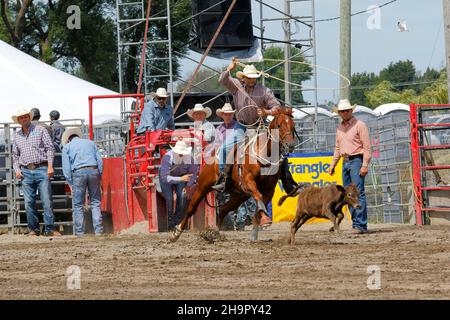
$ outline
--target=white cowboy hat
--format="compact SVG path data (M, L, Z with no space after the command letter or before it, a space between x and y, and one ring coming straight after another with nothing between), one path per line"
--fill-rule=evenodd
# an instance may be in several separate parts
M32 112L29 111L25 109L21 109L17 111L15 115L12 116L12 119L14 123L18 123L18 117L26 115L29 115L32 120L33 116Z
M206 118L208 118L211 116L212 112L210 108L208 107L205 108L202 104L195 104L194 108L187 111L188 116L192 118L193 118L193 113L196 112L203 112L206 114Z
M82 133L81 128L69 128L64 131L64 132L61 139L62 144L65 145L68 143L69 143L69 138L74 135L79 136L77 137L82 138Z
M236 76L241 79L243 78L241 77L254 78L259 78L261 75L261 73L257 71L255 66L253 65L248 65L250 66L246 66L242 72L240 71L237 72Z
M356 103L355 105L351 105L349 101L347 99L343 99L341 100L340 100L337 107L334 107L332 108L333 112L338 113L338 111L349 110L349 109L354 110L356 106Z
M220 118L224 113L229 114L234 114L235 112L232 107L230 103L225 103L225 105L223 107L216 110L216 116L217 114Z
M185 141L181 140L179 141L177 141L176 145L173 147L171 146L172 149L175 153L183 155L187 155L191 153L192 147L188 146Z
M155 94L158 97L167 98L168 96L167 92L165 88L158 88Z

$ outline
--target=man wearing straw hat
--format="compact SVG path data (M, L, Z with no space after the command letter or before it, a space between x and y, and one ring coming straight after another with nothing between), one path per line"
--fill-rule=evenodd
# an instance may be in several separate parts
M194 160L191 155L192 147L188 146L184 140L179 140L173 148L164 155L161 161L161 165L159 175L161 190L166 201L168 224L168 229L172 231L181 220L185 205L186 196L192 192L186 190L186 188L192 188L197 178L198 166L194 164ZM176 204L175 213L174 215L173 202L173 193L175 189L176 195Z
M274 114L272 113L282 107L270 89L258 83L257 80L261 75L253 65L247 66L236 74L239 80L232 77L231 73L237 66L239 62L237 58L233 58L230 64L220 77L219 82L226 87L233 97L233 102L236 109L236 118L238 122L245 126L234 130L234 137L227 137L227 140L222 147L227 155L235 143L243 140L245 136L246 127L251 128L255 126L261 117L263 118ZM284 157L281 167L281 179L286 193L290 193L297 185L290 173L287 158ZM223 191L227 188L227 180L233 164L229 162L225 164L221 162L219 165L220 171L219 180L213 188L214 190Z
M344 157L343 169L342 173L344 186L348 186L352 183L356 185L360 194L359 199L361 206L359 209L350 208L352 219L352 233L361 234L367 232L367 206L364 186L365 178L368 172L368 167L371 157L371 148L368 127L364 122L355 118L352 113L356 105L352 106L346 98L339 102L338 106L333 108L334 112L338 113L342 120L341 124L337 128L335 149L334 154L328 173L332 175L340 157Z
M103 162L99 152L94 142L87 139L82 139L82 133L80 128L69 128L64 133L62 137L62 144L64 145L62 157L63 169L63 173L72 191L73 216L75 231L75 235L82 236L85 234L84 221L84 207L86 196L86 191L88 191L89 199L92 215L94 231L96 235L101 235L103 232L102 218L100 206L101 202L101 177L103 169Z
M39 189L39 194L44 210L44 235L49 236L61 236L59 232L54 230L54 217L52 203L52 192L50 180L54 173L53 165L54 153L54 149L52 140L47 130L42 127L31 122L33 114L26 110L21 110L11 117L13 122L21 125L21 129L16 132L12 146L13 166L16 178L22 180L22 189L24 196L25 206L29 235L36 236L40 235L39 220L37 216L36 203L36 193Z
M211 109L209 107L205 107L201 103L195 104L194 108L187 111L187 115L194 120L194 125L195 129L199 130L203 130L203 140L209 143L213 142L215 138L214 133L215 135L215 129L213 124L206 120L206 119L210 117L212 113Z
M136 131L137 134L145 134L146 131L164 130L168 129L173 131L175 128L173 111L173 107L167 103L169 97L165 88L158 88L156 92L151 94L155 97L149 102L144 105L144 109L141 116L139 125Z

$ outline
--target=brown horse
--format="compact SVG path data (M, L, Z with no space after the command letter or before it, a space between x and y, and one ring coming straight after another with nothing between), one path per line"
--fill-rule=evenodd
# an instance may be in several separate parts
M253 228L251 240L256 241L258 236L258 232L261 214L267 214L266 204L272 199L280 173L280 163L282 153L287 152L294 142L294 122L292 118L292 108L286 108L275 112L274 117L268 128L245 143L242 156L234 159L231 177L232 183L229 201L219 207L219 227L224 217L230 212L235 210L251 196L256 200L257 207L253 221ZM174 231L170 239L173 243L180 237L189 219L195 212L202 199L211 191L218 178L219 170L219 164L215 163L205 165L199 176L197 186L187 207L186 215ZM267 158L276 159L274 163Z

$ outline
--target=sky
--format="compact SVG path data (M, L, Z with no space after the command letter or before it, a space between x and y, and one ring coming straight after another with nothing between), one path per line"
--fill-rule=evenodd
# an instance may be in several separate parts
M392 62L409 59L413 62L417 70L424 72L428 67L439 69L445 67L445 52L443 23L442 0L399 0L379 9L379 24L375 28L369 29L367 25L368 18L374 17L372 13L364 13L352 17L352 72L373 72L377 73ZM316 39L318 74L318 88L339 88L339 77L319 67L324 67L339 72L339 28L340 20L316 23ZM340 16L340 0L315 0L315 12L316 20L336 17ZM280 21L267 23L264 37L282 40L285 36ZM370 6L380 6L390 0L352 0L352 13L366 10ZM329 101L337 102L339 98L339 90L319 90L318 95L319 104ZM291 8L291 14L295 16L308 16L312 13L310 7L300 3L292 3ZM259 3L252 0L253 25L260 25ZM196 66L193 62L183 61L183 77L187 78ZM227 65L228 61L211 58L207 58L205 64L214 67L219 67ZM282 15L269 8L265 7L264 12L264 18L278 18ZM268 4L281 10L284 8L284 0L263 0ZM409 32L397 32L397 21L406 21ZM307 29L300 27L300 37L304 37ZM303 96L311 102L312 95L306 92ZM201 55L191 52L191 56L199 60ZM254 29L255 34L259 35L259 31ZM304 83L309 86L313 83Z

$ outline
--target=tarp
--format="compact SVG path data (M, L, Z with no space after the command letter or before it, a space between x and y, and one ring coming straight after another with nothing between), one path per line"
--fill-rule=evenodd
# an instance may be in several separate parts
M16 110L23 108L27 109L36 108L40 109L41 115L41 121L48 121L50 110L59 110L62 119L82 119L88 121L88 97L94 95L109 95L117 93L73 76L30 56L0 40L0 91L1 95L0 108L0 123L11 122L11 117ZM110 117L117 119L120 115L120 99L99 100L94 102L94 123L99 123L96 119L100 114L102 121Z

